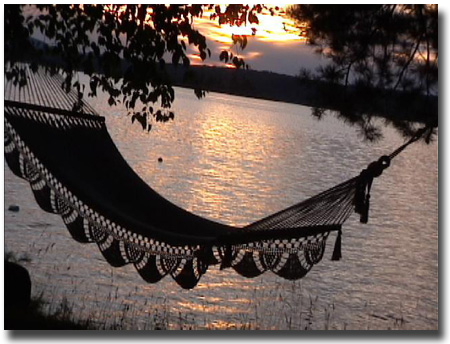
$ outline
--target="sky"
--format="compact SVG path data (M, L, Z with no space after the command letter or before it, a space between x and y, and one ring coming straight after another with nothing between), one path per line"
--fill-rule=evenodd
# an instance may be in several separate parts
M318 54L314 53L314 48L307 44L304 38L300 36L300 31L297 24L285 14L284 9L290 5L277 4L280 8L279 14L271 16L269 12L258 14L259 24L250 24L241 27L225 25L219 25L218 19L210 20L211 12L205 12L202 18L194 18L194 27L206 37L208 46L212 55L202 62L195 47L187 45L189 57L193 65L199 64L204 65L226 67L232 67L231 63L227 65L219 60L219 55L223 50L227 50L244 59L251 69L256 70L271 71L277 73L291 75L298 75L301 68L313 69L327 61ZM232 34L247 35L248 43L244 51L233 44ZM33 37L39 40L48 41L36 30ZM252 28L257 29L252 36ZM170 56L165 56L167 61L170 61ZM273 7L276 5L267 5Z
M259 25L249 24L244 27L231 27L227 25L219 25L217 20L209 20L210 13L205 13L203 17L194 19L194 27L206 36L208 46L211 50L212 57L202 62L197 53L191 49L189 55L192 64L198 64L220 66L226 66L219 59L219 55L222 50L227 50L244 58L250 69L270 71L282 74L297 75L301 68L313 69L325 62L324 58L314 52L314 48L307 44L304 38L302 38L295 22L284 14L272 16L268 13L264 14L258 14ZM232 34L248 36L248 44L243 51L232 43ZM256 28L256 33L252 36L252 28Z

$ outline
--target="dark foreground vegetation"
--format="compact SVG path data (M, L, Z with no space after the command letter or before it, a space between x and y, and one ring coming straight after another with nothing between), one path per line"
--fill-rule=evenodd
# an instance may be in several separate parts
M52 314L47 314L43 309L43 301L40 299L33 299L27 309L5 310L5 321L4 326L5 330L82 330L95 329L90 321L73 320L70 310L63 303L58 311Z

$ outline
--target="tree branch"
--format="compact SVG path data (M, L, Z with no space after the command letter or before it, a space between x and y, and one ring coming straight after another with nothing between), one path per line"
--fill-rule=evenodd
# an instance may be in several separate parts
M402 79L405 72L411 63L418 50L419 47L422 39L422 34L418 39L415 47L413 51L405 65L403 67L398 77L397 82L393 89L395 91L398 87Z

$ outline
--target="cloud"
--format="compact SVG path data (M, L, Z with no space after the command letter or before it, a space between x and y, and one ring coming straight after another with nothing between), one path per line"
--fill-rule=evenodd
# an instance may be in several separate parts
M324 62L305 41L304 37L300 37L300 31L295 23L289 17L266 14L258 14L259 23L240 27L232 27L228 25L219 25L217 20L213 21L209 19L209 13L205 13L203 17L194 19L194 25L200 32L206 36L208 45L213 55L202 64L218 66L227 66L218 59L221 51L226 50L244 59L251 69L271 71L291 75L297 75L301 67L314 69ZM246 35L248 42L247 47L243 50L233 43L232 39L232 35ZM193 64L200 64L201 60L194 54L199 53L190 48ZM256 29L254 36L252 29Z

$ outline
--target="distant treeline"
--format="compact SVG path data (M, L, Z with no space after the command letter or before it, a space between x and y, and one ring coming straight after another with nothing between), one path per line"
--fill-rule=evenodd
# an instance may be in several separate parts
M182 67L175 67L171 65L166 65L167 71L171 78L174 85L189 88L198 88L209 91L262 99L292 103L323 109L338 110L343 116L353 116L366 115L383 117L393 121L437 122L438 114L438 96L428 96L418 93L397 91L395 92L376 89L352 86L345 87L338 84L332 84L317 80L312 80L264 71L224 68L204 66L191 66L188 72Z

